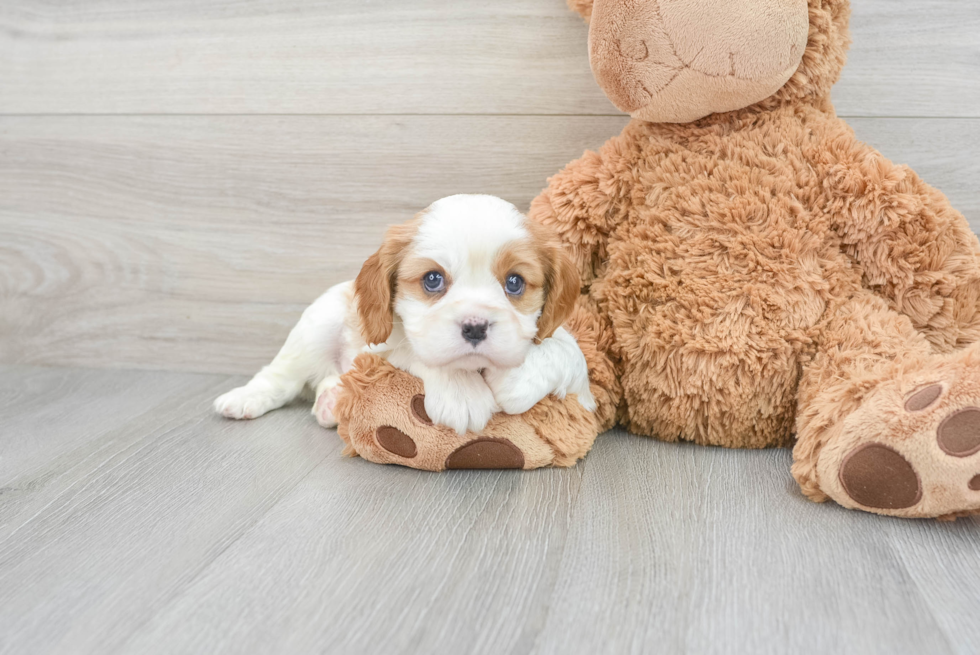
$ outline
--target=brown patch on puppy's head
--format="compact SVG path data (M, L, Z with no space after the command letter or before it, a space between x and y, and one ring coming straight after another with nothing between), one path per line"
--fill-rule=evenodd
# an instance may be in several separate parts
M387 341L393 328L394 313L393 308L399 268L405 253L415 236L422 218L421 213L408 222L390 227L386 232L382 246L366 260L354 283L354 287L358 314L362 336L368 344L379 344Z

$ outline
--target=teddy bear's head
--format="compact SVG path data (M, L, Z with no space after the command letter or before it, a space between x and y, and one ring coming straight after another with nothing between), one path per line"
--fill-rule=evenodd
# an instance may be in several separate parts
M654 122L688 122L713 114L758 105L762 109L793 101L824 102L840 73L848 41L849 0L568 0L570 6L590 21L589 52L592 69L600 86L616 106L636 118Z

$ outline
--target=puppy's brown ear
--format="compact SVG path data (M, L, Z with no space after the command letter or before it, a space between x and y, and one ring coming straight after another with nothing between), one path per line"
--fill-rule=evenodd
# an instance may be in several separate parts
M394 306L398 268L404 253L414 237L417 227L417 221L413 221L389 228L381 248L366 260L354 282L354 287L361 332L363 337L368 344L378 344L386 342L393 330Z
M581 284L577 268L557 237L549 236L541 250L545 271L545 299L543 309L537 323L538 330L535 339L536 343L548 337L569 318L580 294Z

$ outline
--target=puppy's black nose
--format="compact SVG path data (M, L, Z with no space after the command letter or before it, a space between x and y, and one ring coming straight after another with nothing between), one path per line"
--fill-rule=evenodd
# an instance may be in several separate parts
M488 321L469 319L462 324L462 337L475 346L486 338L488 327Z

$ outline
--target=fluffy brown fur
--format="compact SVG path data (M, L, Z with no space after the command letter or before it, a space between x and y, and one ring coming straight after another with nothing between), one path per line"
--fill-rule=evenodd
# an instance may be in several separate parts
M980 338L980 245L962 216L908 167L893 164L857 138L832 109L829 90L840 74L848 41L846 0L809 0L809 37L799 68L775 94L749 107L680 125L635 120L597 152L587 152L549 180L547 189L531 204L531 219L554 227L574 259L583 292L569 321L588 359L598 409L595 430L620 422L633 433L740 449L795 445L793 473L805 494L816 501L831 498L848 507L901 516L953 516L980 510L980 492L968 488L980 471L980 454L951 455L941 447L945 422L965 408L980 407L980 354L969 346ZM860 471L844 462L868 445L897 454L898 468L874 460ZM941 390L940 398L924 409L908 410L909 395L931 386ZM551 421L534 427L551 444L566 427ZM980 421L957 438L980 442ZM587 16L591 2L570 0L572 6ZM587 445L562 449L563 453L585 453ZM571 455L551 461L572 463ZM370 400L359 411L371 414Z

